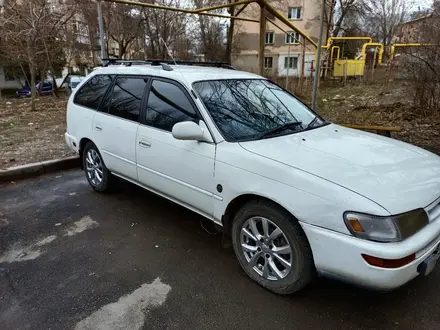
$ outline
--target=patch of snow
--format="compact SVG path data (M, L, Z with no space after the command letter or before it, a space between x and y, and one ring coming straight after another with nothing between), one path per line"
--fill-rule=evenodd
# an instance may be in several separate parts
M46 238L41 240L34 245L41 247L40 246L46 245L50 243L56 239L58 237L55 235L51 235L47 237Z
M27 246L23 246L19 244L16 244L9 249L4 252L0 257L0 263L8 263L19 262L36 259L45 252L40 250L40 248L45 245L49 244L54 241L58 237L55 235L51 235L35 243L31 244Z
M10 249L4 252L0 257L0 263L9 263L18 262L36 259L38 257L43 253L38 249L34 249L34 246L21 247L20 245L15 245Z
M76 222L69 228L64 236L72 236L82 232L86 230L94 228L100 225L89 216L85 216L80 220Z
M129 329L133 330L142 328L148 311L163 304L164 303L171 288L169 285L162 283L159 277L149 284L145 283L137 289L131 293L122 297L116 302L105 305L81 321L76 325L75 330L116 330Z

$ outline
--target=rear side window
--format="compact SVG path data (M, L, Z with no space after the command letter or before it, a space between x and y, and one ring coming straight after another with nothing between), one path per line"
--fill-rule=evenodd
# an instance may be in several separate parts
M87 82L81 88L76 94L74 99L74 103L91 109L97 110L106 92L112 81L113 76L109 75L97 75L93 77Z
M193 121L197 122L198 116L187 96L177 85L167 82L156 80L154 80L151 87L148 100L146 119L146 124L169 132L176 123L186 121Z
M106 99L102 108L102 111L107 112L112 115L122 118L138 122L140 113L142 100L148 79L140 77L118 77L116 80L112 91Z

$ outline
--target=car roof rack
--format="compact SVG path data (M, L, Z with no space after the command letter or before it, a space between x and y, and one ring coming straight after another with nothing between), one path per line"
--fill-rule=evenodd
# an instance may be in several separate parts
M143 64L147 65L148 64L153 66L157 66L161 65L164 70L171 71L172 69L169 65L176 65L201 66L222 68L236 70L234 67L227 63L223 62L209 62L191 61L179 60L175 61L171 60L153 59L149 60L129 59L121 59L109 58L107 59L102 59L103 65L105 67L112 65L125 64L126 66L130 66L133 64Z

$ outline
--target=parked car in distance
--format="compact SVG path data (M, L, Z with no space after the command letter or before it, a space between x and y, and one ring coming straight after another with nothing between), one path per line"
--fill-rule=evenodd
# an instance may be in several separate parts
M217 67L177 66L155 62L132 65L103 67L93 71L69 99L67 107L67 130L65 137L67 145L80 155L87 180L96 192L106 192L113 189L119 178L129 181L200 214L222 228L225 235L230 235L238 262L251 279L273 292L287 294L300 290L318 275L330 277L378 290L390 290L400 287L417 276L431 274L440 255L440 157L415 146L378 135L342 127L326 121L286 90L263 77L249 73Z
M68 82L67 86L70 91L71 94L75 89L76 91L77 86L79 85L81 81L83 81L85 77L81 76L71 76L68 78Z
M40 82L39 81L36 85L36 91L38 95L45 95L52 94L53 90L53 86L51 82L46 80L44 80L42 87ZM30 97L31 95L31 89L28 85L16 91L16 95L20 97Z

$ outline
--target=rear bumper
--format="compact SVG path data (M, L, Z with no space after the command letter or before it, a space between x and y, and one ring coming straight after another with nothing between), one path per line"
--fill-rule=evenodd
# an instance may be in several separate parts
M79 153L79 143L76 138L71 135L69 135L66 131L65 135L65 139L66 143L69 148L77 153Z
M336 278L353 284L372 289L387 291L400 287L419 275L420 265L435 252L440 242L440 220L428 225L418 233L402 242L396 243L379 243L364 240L311 225L301 223L310 243L312 250L317 271L323 276ZM414 253L416 254L416 259L403 267L391 269L375 267L369 264L363 259L362 253L384 259L398 259L406 257Z

